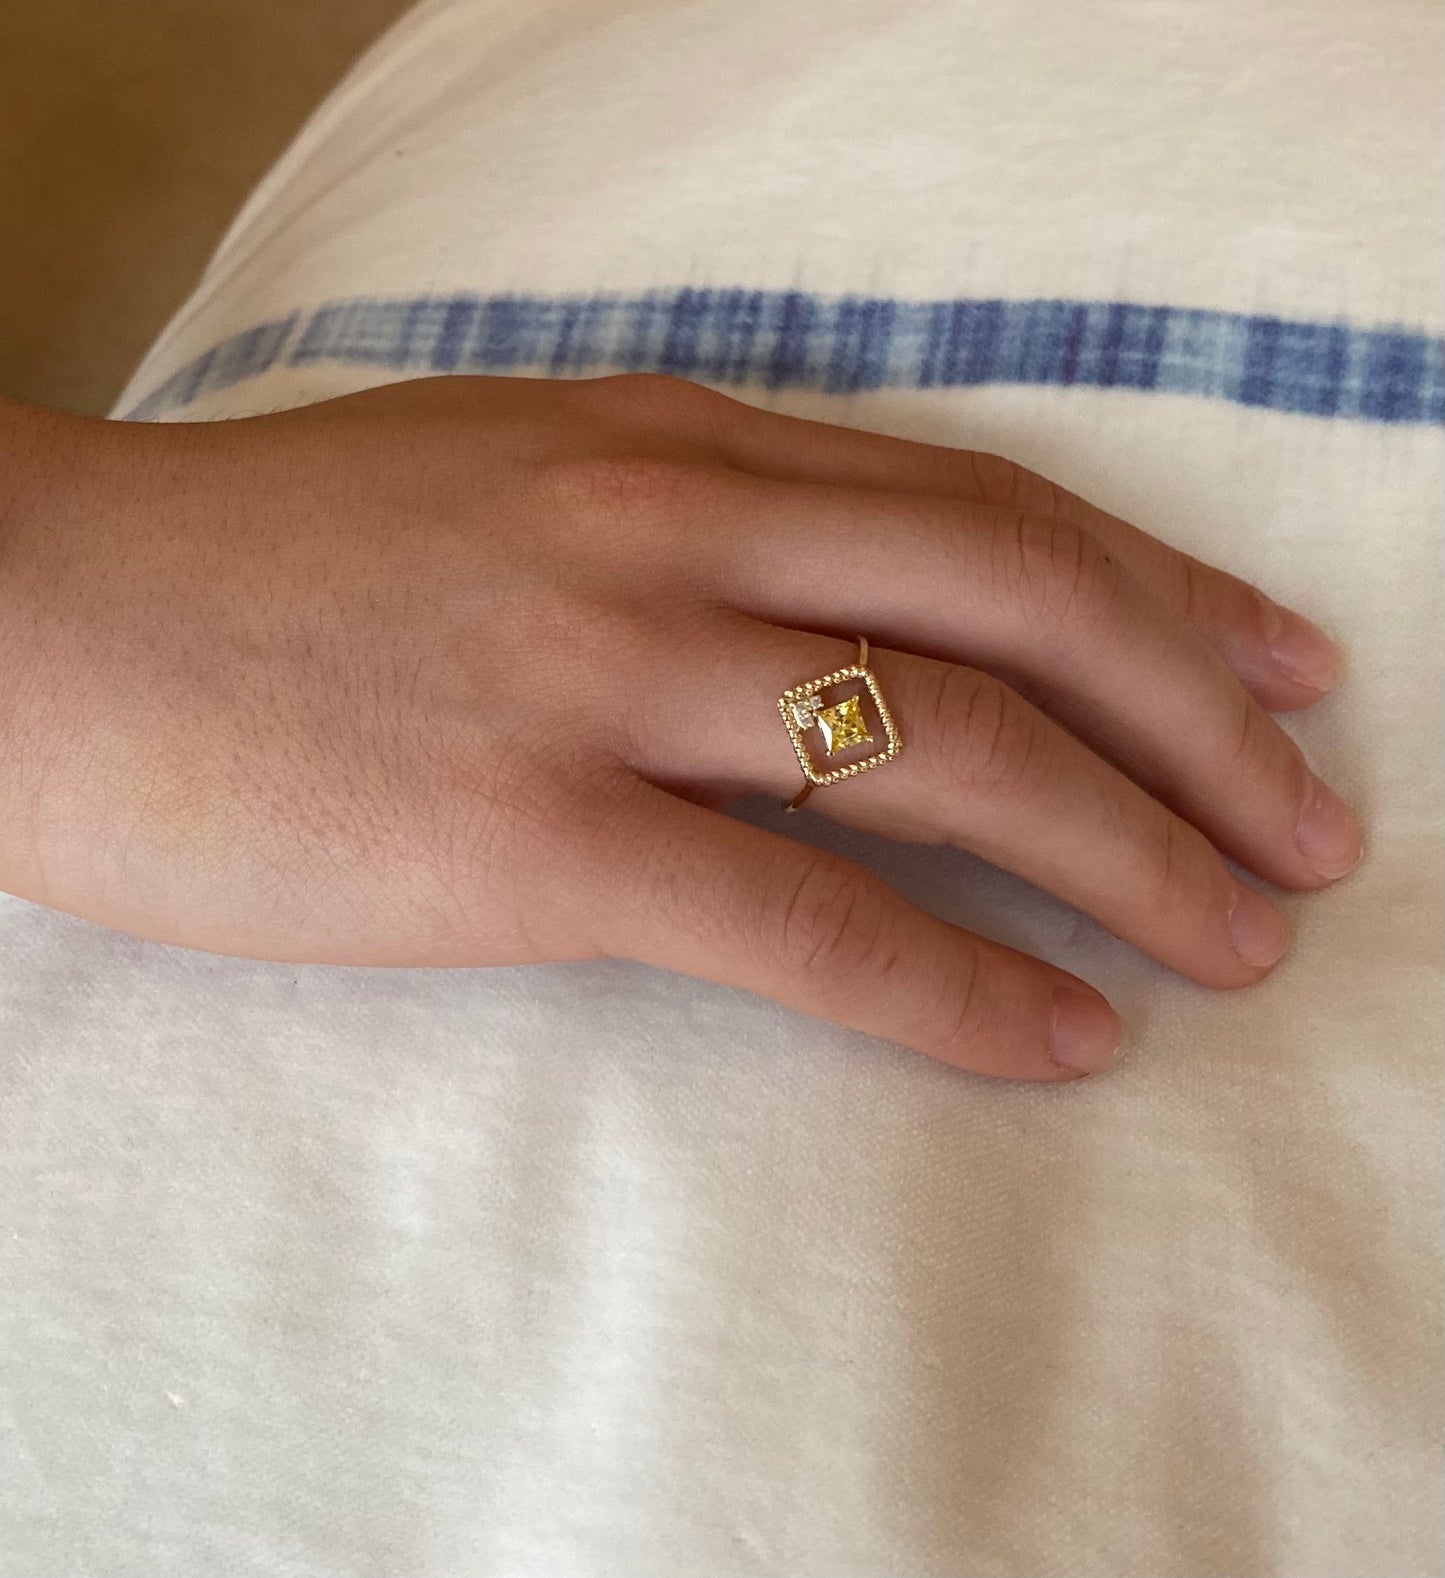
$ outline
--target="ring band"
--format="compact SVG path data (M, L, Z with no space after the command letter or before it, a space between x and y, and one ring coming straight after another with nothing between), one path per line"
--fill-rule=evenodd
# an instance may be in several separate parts
M857 661L831 673L790 688L779 698L777 704L805 777L802 789L785 807L788 811L797 811L815 787L840 782L895 758L902 747L899 734L876 678L867 665L869 652L867 639L859 635ZM807 737L815 727L822 739L822 762L859 745L879 743L873 728L880 730L885 743L871 753L830 768L815 760ZM854 680L862 680L862 688L825 705L821 692ZM867 701L876 715L876 724L871 723L864 709Z

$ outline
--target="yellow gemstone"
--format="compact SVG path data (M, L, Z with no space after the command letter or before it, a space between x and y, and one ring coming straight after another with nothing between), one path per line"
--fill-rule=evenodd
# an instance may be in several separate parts
M829 756L849 746L872 741L873 737L861 710L861 695L855 695L818 712L817 720L826 741Z

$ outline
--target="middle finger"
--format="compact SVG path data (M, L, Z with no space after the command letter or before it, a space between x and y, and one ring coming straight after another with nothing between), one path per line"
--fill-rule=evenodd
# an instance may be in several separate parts
M1358 825L1338 797L1312 773L1295 743L1248 693L1209 643L1160 605L1090 534L1068 520L887 492L776 483L731 473L720 501L727 529L710 534L700 554L709 591L720 601L770 622L838 634L861 630L882 645L989 670L1022 690L1229 854L1271 881L1292 889L1316 889L1354 869L1362 851Z

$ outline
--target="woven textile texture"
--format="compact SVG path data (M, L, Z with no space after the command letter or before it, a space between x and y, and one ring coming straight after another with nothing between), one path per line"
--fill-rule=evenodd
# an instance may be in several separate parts
M1009 455L1315 616L1348 651L1349 683L1288 728L1367 821L1368 861L1332 893L1284 904L1298 930L1291 958L1257 990L1220 995L1177 979L1052 899L959 853L890 844L754 803L742 815L858 856L935 911L1068 966L1106 990L1131 1027L1121 1068L1067 1090L992 1084L732 991L620 962L454 973L273 966L154 947L15 900L0 900L0 1287L0 1576L446 1578L758 1575L798 1578L1419 1578L1441 1571L1439 1210L1441 286L1439 8L1422 0L1014 0L430 0L366 55L246 204L189 302L138 369L116 411L165 421L230 418L439 370L578 374L661 366L779 409Z

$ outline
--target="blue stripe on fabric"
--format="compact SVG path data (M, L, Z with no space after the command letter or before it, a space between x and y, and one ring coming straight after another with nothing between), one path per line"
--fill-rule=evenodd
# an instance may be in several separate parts
M685 287L630 296L605 293L553 299L522 294L345 300L258 326L222 342L172 375L128 413L131 420L154 419L283 365L354 364L426 373L529 373L560 377L629 370L659 371L724 385L815 389L835 395L887 387L941 388L999 384L1086 387L1189 395L1311 416L1397 424L1445 424L1445 339L1403 326L1370 327L1124 302L974 299L915 302L864 296L823 297L806 292Z

